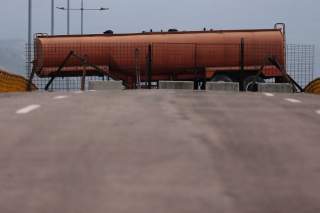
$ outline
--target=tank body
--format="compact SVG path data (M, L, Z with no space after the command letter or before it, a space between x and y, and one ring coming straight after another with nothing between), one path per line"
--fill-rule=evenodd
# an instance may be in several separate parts
M102 67L107 67L110 73L119 74L119 80L129 80L126 78L134 78L138 68L142 75L147 72L147 65L149 46L152 51L152 76L153 80L166 80L175 73L185 73L192 72L195 68L199 69L212 68L228 70L238 70L241 59L241 42L243 39L244 45L244 66L248 67L266 65L268 57L276 57L281 65L285 65L285 40L282 31L278 29L266 29L264 30L240 30L218 31L184 32L152 33L108 35L61 36L40 36L35 39L35 57L33 70L41 77L46 77L52 75L62 63L71 50L77 54L85 58L92 64ZM61 71L61 75L81 76L82 71L81 62L75 58L71 58L65 65Z

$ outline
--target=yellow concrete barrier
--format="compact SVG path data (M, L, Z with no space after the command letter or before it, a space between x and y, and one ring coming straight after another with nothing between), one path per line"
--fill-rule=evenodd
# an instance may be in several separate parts
M13 74L10 74L10 73L3 70L0 70L0 92L26 92L28 87L28 80L21 76ZM37 90L37 88L33 83L31 89L33 90Z
M320 95L320 78L319 78L317 79L316 79L308 84L305 89L304 91L307 93L317 94Z

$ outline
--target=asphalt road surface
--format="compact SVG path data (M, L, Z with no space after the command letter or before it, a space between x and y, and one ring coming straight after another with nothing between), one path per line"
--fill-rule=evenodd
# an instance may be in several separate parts
M82 93L69 92L65 93L0 94L0 213L178 213L312 213L320 213L320 96L306 95L196 92L190 91L112 91L104 92L90 91Z

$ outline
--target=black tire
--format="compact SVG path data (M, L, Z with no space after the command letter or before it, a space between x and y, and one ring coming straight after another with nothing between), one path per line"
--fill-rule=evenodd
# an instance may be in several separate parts
M249 77L245 78L244 83L244 91L249 91L254 92L258 91L258 87L257 83L265 83L265 80L262 78L258 76L259 77L253 76L247 76Z
M233 82L233 80L231 78L224 74L218 74L214 76L211 81L216 82Z

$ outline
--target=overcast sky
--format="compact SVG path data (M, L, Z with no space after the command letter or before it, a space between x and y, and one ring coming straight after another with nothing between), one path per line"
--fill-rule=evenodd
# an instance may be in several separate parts
M248 28L271 28L275 22L285 22L287 26L288 41L292 43L308 43L320 45L320 0L314 0L213 0L85 0L85 7L94 8L102 6L111 8L111 11L99 12L86 12L85 19L85 33L100 33L108 29L112 29L116 32L138 32L151 29L158 30L162 29L177 28L181 30L192 30L201 29L204 27L217 29ZM0 39L26 39L27 33L27 4L28 0L1 0L0 15ZM33 32L50 32L50 10L51 0L33 0ZM62 11L56 10L56 33L61 34L66 33L66 12ZM77 12L72 12L71 17L71 33L80 33L80 14ZM70 0L73 8L80 7L80 0ZM56 0L56 6L66 6L66 0Z
M180 30L200 30L204 28L211 29L272 28L275 22L285 22L287 25L287 39L288 43L300 44L316 44L315 70L316 75L320 75L320 0L84 0L86 8L110 7L111 11L89 11L85 13L85 33L101 33L110 28L117 33L130 32L139 32L152 29L157 31L162 29L167 30L171 28L176 28ZM1 0L0 12L1 16L0 21L0 39L13 39L26 40L27 36L27 6L28 0ZM50 33L50 14L51 0L33 0L33 33ZM56 10L55 11L56 34L66 34L66 11ZM80 12L71 12L71 33L76 34L80 33ZM79 8L82 0L71 0L71 8ZM65 7L67 0L55 0L55 5Z

